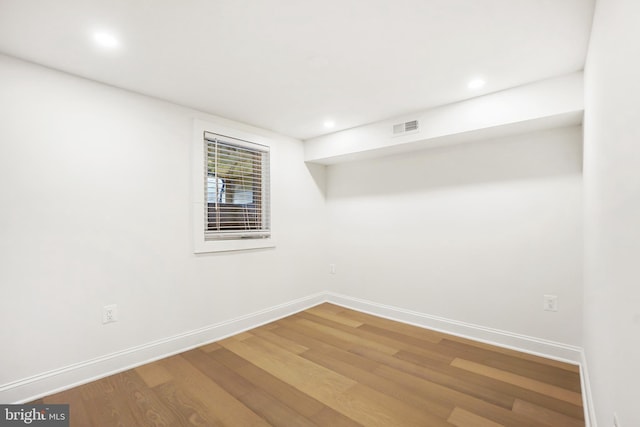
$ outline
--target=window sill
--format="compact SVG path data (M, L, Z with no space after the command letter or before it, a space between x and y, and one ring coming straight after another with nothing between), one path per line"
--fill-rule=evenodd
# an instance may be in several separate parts
M209 241L203 240L195 243L194 253L198 254L203 253L209 253L222 252L237 251L261 249L273 248L276 246L275 241L273 237L265 239L247 239L231 240Z

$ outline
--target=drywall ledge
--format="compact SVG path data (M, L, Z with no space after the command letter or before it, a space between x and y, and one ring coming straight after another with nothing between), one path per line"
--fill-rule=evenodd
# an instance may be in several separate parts
M584 110L583 87L583 72L576 72L571 74L542 81L448 105L347 130L311 139L304 142L306 162L323 164L327 165L441 146L495 138L533 131L581 124ZM393 136L393 125L418 119L420 131L402 136Z

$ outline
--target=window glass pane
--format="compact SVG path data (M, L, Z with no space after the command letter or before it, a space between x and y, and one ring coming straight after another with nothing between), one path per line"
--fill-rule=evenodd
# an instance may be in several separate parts
M251 144L244 141L239 144L234 144L233 139L220 136L206 141L206 163L207 167L206 188L206 235L208 239L262 237L268 237L269 228L268 197L268 152L261 148L251 149Z

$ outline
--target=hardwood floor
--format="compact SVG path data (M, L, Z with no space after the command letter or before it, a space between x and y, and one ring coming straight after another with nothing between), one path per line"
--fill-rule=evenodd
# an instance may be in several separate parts
M578 367L383 319L329 304L321 305L239 335L44 398L35 403L70 403L71 426L332 426L468 426L473 427L584 426L583 412Z

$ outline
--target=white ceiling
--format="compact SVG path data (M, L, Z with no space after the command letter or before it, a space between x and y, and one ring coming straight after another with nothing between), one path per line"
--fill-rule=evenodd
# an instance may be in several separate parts
M583 69L595 0L133 0L0 0L0 52L99 81L303 139L440 105ZM97 47L91 38L93 30L109 30L120 39L120 47L110 51ZM467 82L477 75L488 81L482 91L469 91ZM327 118L335 119L336 127L330 131L322 126Z

